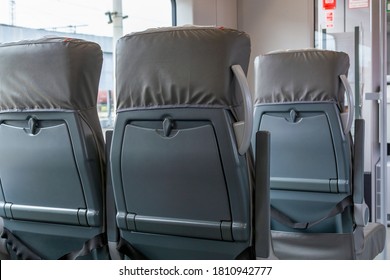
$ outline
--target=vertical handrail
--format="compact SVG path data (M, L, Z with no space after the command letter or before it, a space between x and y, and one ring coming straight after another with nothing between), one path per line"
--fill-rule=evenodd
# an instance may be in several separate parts
M380 88L381 86L382 97L381 95L382 101L379 105L380 114L379 115L380 120L379 121L381 133L380 138L380 159L381 169L380 176L381 204L381 222L385 225L387 225L387 216L388 210L387 191L387 123L387 78L386 80L387 72L387 42L386 44L387 36L387 21L386 2L388 1L380 0L379 12L380 16L379 18L380 22L379 26L380 30L380 60L381 64L380 68L381 82ZM383 252L383 258L387 259L388 254L386 245Z
M354 57L355 67L354 71L355 81L355 119L359 119L361 116L361 112L360 103L361 105L360 98L360 30L359 26L355 26L354 33L354 53L355 53Z
M255 247L256 257L263 258L268 258L270 254L271 243L270 222L270 133L267 131L259 131L256 133L255 176L254 207Z
M369 211L364 198L364 153L365 121L362 119L355 119L355 131L354 152L353 171L353 191L354 211L354 215L355 223L359 226L363 227L367 225L369 218Z
M172 20L172 26L177 26L177 7L176 0L171 0L171 4Z

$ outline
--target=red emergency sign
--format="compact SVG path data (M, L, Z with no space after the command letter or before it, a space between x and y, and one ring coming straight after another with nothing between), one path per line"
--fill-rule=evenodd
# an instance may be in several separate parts
M324 0L322 1L323 3L323 9L326 10L332 10L336 9L336 0Z

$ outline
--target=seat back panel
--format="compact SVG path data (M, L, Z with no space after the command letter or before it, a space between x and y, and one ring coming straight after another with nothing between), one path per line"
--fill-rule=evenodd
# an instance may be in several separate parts
M103 199L100 163L97 155L96 140L93 135L78 117L76 112L9 112L0 114L0 139L8 144L0 146L0 199L1 203L0 214L4 219L5 228L9 230L20 240L41 257L47 259L56 259L73 250L80 249L86 241L103 232ZM28 120L33 116L36 121L35 132L31 133L31 127ZM83 137L83 132L91 137ZM91 254L85 258L94 258Z
M246 163L245 158L238 155L232 127L227 124L231 122L231 117L226 111L218 109L169 109L119 112L112 141L111 158L111 167L115 197L118 209L117 220L121 235L131 243L143 247L157 236L163 240L167 240L174 235L188 246L188 258L198 258L198 253L191 255L195 249L191 243L215 244L214 257L219 255L222 248L219 242L239 241L242 251L247 247L250 228L249 219L250 188L248 187ZM168 137L164 135L163 123L168 115L174 125ZM165 253L156 247L156 251L147 257L165 258ZM229 258L234 258L236 251L230 251ZM203 258L207 258L207 252L203 251ZM203 240L194 243L196 239ZM140 238L144 234L145 239Z
M335 105L331 103L315 104L295 104L261 105L255 107L254 117L256 125L255 130L266 130L271 132L271 168L270 172L272 189L340 193L351 193L350 182L350 173L351 163L348 159L352 156L349 147L349 139L341 132L340 127L341 120L334 109ZM292 110L297 114L294 123L290 115Z
M15 204L73 209L86 208L84 197L71 142L69 137L68 128L65 122L61 122L53 126L45 126L45 121L42 121L38 127L39 131L35 135L27 133L25 128L10 125L3 122L0 126L0 137L8 144L0 146L0 161L1 179L3 186L3 191L6 201L10 201ZM42 151L38 156L36 151Z
M297 222L308 222L317 220L329 213L336 204L352 192L349 186L350 175L349 171L350 165L348 159L350 155L347 139L340 133L340 120L335 112L334 104L303 104L293 103L295 104L260 105L255 108L255 120L259 130L268 130L271 134L271 166L270 170L271 200L272 206L281 211ZM352 209L348 209L342 213L324 221L310 229L305 230L305 232L349 232L353 231ZM298 231L272 220L272 230ZM296 113L294 122L291 118L292 109Z
M221 161L213 127L210 123L183 129L173 129L168 137L162 135L162 121L154 122L156 129L146 128L129 124L125 127L125 134L121 152L123 185L127 186L124 190L127 212L150 216L158 214L164 217L183 219L196 219L208 221L230 220L229 206L225 181L223 171L220 164ZM139 197L148 197L148 206L141 202ZM182 122L174 121L175 125L180 126ZM185 155L190 156L192 161L188 161Z
M260 130L270 131L273 139L271 150L272 157L271 166L271 188L282 189L280 188L313 191L317 191L330 192L330 181L337 178L336 162L328 120L324 112L297 112L299 116L293 121L285 116L286 113L282 111L269 114L264 114L261 119ZM282 183L288 178L294 183L290 185Z

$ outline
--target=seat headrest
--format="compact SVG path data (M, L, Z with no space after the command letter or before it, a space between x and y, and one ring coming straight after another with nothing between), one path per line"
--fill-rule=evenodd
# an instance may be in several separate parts
M344 104L344 94L345 90L339 76L348 74L349 64L349 58L346 53L326 50L306 49L308 50L297 50L278 52L274 52L257 57L255 61L255 104L270 103L307 102L336 102L342 109Z
M95 43L77 39L65 38L44 38L36 40L31 40L12 43L0 44L0 111L46 110L85 110L96 106L98 87L103 59L100 46Z
M242 32L231 29L208 27L185 26L184 27L157 28L124 36L118 41L116 62L117 66L117 110L148 108L171 107L232 107L238 104L235 94L235 79L230 66L239 63L246 73L248 67L250 52L250 41L249 36Z

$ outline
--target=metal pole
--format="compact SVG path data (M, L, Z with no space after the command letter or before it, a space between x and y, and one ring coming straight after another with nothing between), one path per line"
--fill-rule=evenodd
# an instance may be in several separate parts
M380 175L381 202L381 222L387 227L387 202L388 204L387 197L387 77L387 31L387 27L386 0L380 0L379 13L380 17L379 18L380 22L379 26L380 30L380 60L381 90L380 115L379 113L380 118L379 122L381 130L380 141L380 154L381 170ZM383 258L387 260L387 246L386 244L383 253Z
M9 3L10 19L10 25L13 26L14 26L15 22L15 2L14 0L10 0Z
M355 119L359 119L361 116L361 111L360 90L360 31L359 26L355 26L354 33L354 44L355 60L354 58L355 64Z

